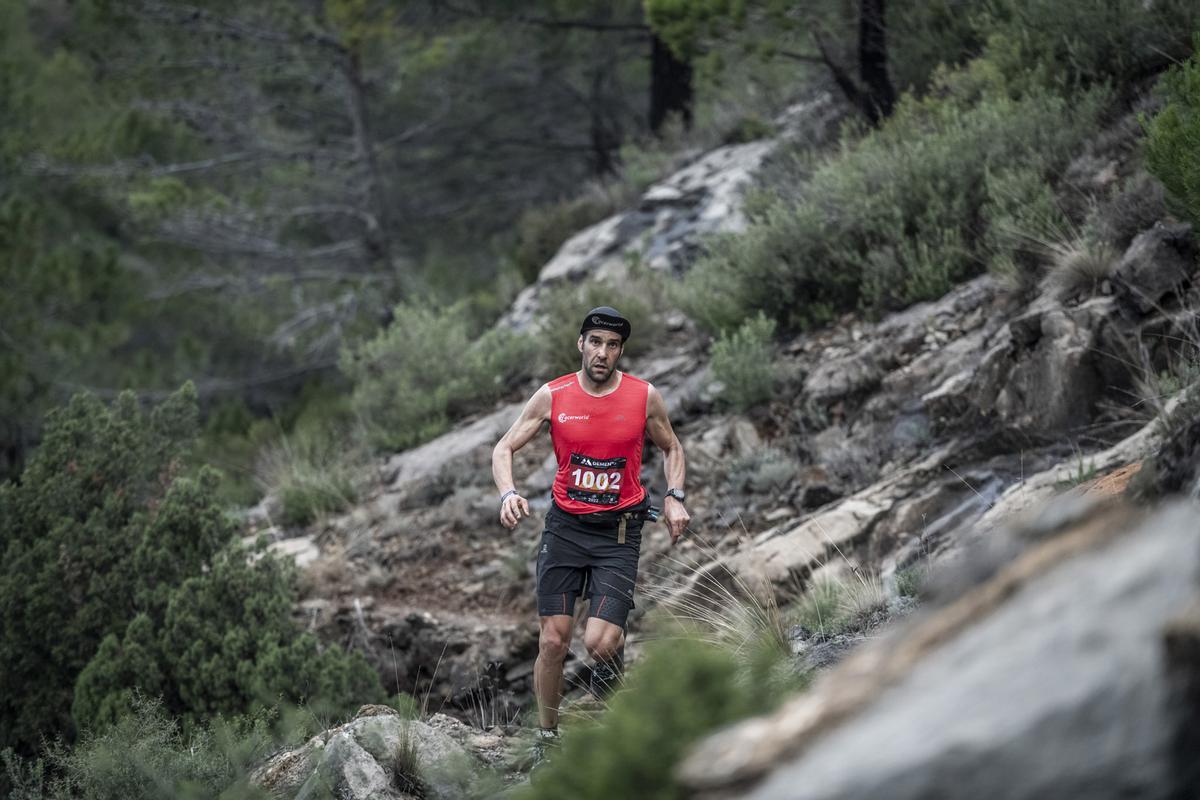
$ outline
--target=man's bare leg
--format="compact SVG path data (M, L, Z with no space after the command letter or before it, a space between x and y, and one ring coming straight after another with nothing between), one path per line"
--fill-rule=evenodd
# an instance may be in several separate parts
M625 639L624 628L606 620L591 616L587 621L584 636L584 644L593 661L593 671L599 665L607 666L609 670L606 679L600 681L605 686L597 686L594 679L592 690L600 699L604 699L613 690L623 668L621 661Z
M570 615L540 616L539 654L535 662L534 677L534 687L539 703L539 719L542 728L552 729L557 727L559 706L561 701L564 663L569 648L574 618Z

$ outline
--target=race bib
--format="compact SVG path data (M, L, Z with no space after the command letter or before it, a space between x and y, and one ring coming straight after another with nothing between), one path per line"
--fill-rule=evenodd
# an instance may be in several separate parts
M591 504L603 506L617 505L620 501L622 477L627 459L623 457L608 459L597 459L572 452L568 477L567 496L571 499Z

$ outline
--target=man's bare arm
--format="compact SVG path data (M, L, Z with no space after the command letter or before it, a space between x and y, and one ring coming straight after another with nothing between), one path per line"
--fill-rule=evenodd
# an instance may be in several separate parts
M653 442L663 451L665 458L665 471L668 488L677 488L683 491L685 478L685 460L683 448L673 430L669 420L665 402L656 388L650 385L647 403L647 432ZM686 528L690 518L682 502L671 496L664 498L664 514L673 543L675 543Z
M518 494L513 493L515 486L512 475L513 454L527 444L549 418L551 407L551 397L548 385L543 385L528 402L518 418L495 446L492 456L493 476L498 490L502 496L507 495L501 505L500 521L507 528L514 529L522 517L530 516L528 502Z

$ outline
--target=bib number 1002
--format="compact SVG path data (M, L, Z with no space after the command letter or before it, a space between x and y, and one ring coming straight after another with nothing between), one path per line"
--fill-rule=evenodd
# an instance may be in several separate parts
M576 487L601 491L620 492L621 471L608 472L577 468L571 474Z

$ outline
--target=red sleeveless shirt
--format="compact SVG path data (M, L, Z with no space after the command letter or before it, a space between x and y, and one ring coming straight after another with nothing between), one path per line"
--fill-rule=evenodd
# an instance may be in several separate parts
M581 514L622 509L636 505L645 498L645 490L640 482L643 445L645 436L649 383L622 372L617 389L600 398L583 391L576 374L572 373L549 382L552 399L551 432L558 468L552 490L555 505L568 513Z

